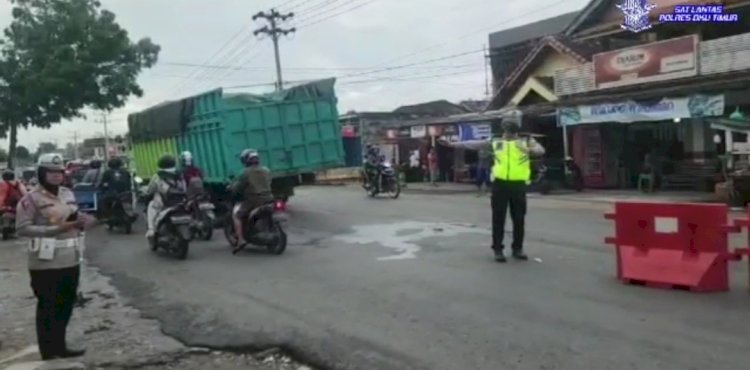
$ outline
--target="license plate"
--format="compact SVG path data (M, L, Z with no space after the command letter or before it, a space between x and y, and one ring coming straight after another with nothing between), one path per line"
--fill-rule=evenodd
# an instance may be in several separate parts
M214 210L215 208L215 206L211 203L203 203L199 204L199 209L202 210Z
M192 217L190 216L174 216L176 217L171 217L170 220L173 224L186 224L191 223L192 219Z
M275 212L272 217L273 220L277 222L284 222L288 221L289 217L287 213L285 212Z

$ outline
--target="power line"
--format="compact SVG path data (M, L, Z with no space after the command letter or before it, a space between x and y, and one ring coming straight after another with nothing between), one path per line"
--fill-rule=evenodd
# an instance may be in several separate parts
M262 11L253 16L253 20L257 20L258 18L262 18L269 22L270 27L268 26L264 26L258 29L253 32L254 35L265 34L271 36L274 49L277 78L277 90L281 90L283 86L280 57L278 41L280 35L287 35L296 31L296 28L287 29L279 28L277 24L278 21L286 21L286 20L294 17L294 13L281 14L273 8L268 14Z
M324 0L320 2L311 6L300 10L295 13L296 16L300 16L304 15L309 14L319 9L325 8L327 6L333 3L340 1L341 0Z
M227 41L210 57L203 63L205 65L213 62L216 57L220 54L239 37L251 27L251 25L245 25L237 32ZM187 83L189 83L189 79L201 70L201 67L197 67L193 72L187 79L177 86L176 86L174 90L170 95L174 95L174 93L184 88Z
M570 0L558 0L550 4L512 17L513 18L508 18L501 22L472 31L461 36L453 40L439 43L418 50L395 58L379 64L378 66L384 66L407 58L439 47L456 41L462 40L477 33L484 32L490 29L495 29L500 26L507 24L530 15L536 14L541 10L552 8Z
M378 69L363 72L353 73L348 74L338 77L341 78L346 78L378 73L388 71L406 68L408 67L446 60L460 57L477 53L484 52L484 49L478 49L449 55L441 57L418 62L417 62Z
M297 27L300 28L309 27L311 26L339 16L353 11L363 7L372 3L377 0L369 0L355 6L330 15L316 20L312 20L311 22L305 23L304 22L324 13L320 13L304 19L299 23L304 23ZM352 3L352 2L343 4L340 6L329 9L331 11Z
M186 62L168 61L163 61L158 64L161 65L167 65L177 67L204 67L208 69L227 70L266 70L271 69L274 67L254 66L245 66L240 64L236 65L206 65ZM330 71L353 70L372 70L372 67L285 67L284 71ZM427 69L450 68L461 68L474 65L472 64L460 64L456 65L421 66L407 67L410 68L422 68Z

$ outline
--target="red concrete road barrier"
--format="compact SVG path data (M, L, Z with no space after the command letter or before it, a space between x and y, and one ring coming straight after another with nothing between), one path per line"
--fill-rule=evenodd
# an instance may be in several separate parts
M615 212L604 216L615 221L615 236L605 239L606 243L615 245L617 262L617 278L626 283L639 284L656 287L688 289L697 292L729 291L729 260L736 259L737 255L729 251L728 240L728 232L739 232L740 226L728 224L728 206L720 204L671 204L616 202Z
M748 230L748 246L744 248L737 249L735 252L737 258L740 259L744 256L748 259L748 290L750 293L750 230ZM750 206L748 206L746 210L747 218L745 219L741 219L735 220L735 225L741 227L750 228Z

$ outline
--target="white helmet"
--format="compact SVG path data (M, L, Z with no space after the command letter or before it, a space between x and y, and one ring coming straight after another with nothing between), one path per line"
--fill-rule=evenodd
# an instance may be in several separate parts
M187 151L185 151L180 154L180 158L182 162L189 165L192 164L193 157L191 152Z
M248 165L251 160L258 160L259 158L259 154L257 150L248 148L248 149L243 150L240 155L240 159L243 164Z

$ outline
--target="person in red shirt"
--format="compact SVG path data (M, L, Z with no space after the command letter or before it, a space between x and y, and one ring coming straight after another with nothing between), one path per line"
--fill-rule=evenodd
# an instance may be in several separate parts
M2 182L0 182L0 206L3 210L8 209L15 209L18 202L27 192L25 186L15 179L15 174L12 170L8 169L2 173Z
M437 153L434 148L431 148L428 153L427 157L429 174L430 182L434 185L436 185L438 174L438 162Z
M180 155L180 159L183 178L187 187L188 196L200 194L203 192L203 176L202 171L198 167L194 165L192 154L187 150Z

